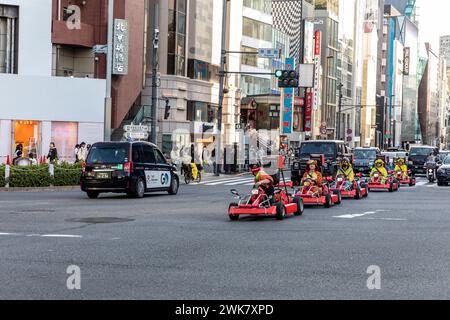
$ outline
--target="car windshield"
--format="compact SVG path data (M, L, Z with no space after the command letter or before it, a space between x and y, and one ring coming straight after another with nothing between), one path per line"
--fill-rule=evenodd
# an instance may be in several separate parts
M447 165L450 165L450 156L447 156L444 160L444 162L443 163Z
M129 144L113 144L111 145L107 145L93 146L89 154L86 162L89 164L123 164L129 161L128 156Z
M450 154L448 153L440 153L438 156L438 161L442 161Z
M318 142L314 143L305 143L301 145L300 150L300 156L307 156L313 154L323 154L326 156L331 157L335 155L335 144L331 143L325 143Z
M432 149L428 148L413 148L412 150L411 148L410 156L429 156L433 151Z
M354 154L355 159L367 159L372 160L376 159L377 155L377 154L376 150L356 150Z

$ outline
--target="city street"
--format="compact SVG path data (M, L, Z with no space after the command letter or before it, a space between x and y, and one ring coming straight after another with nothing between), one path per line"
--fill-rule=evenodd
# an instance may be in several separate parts
M398 193L371 193L366 200L345 200L342 205L329 209L308 207L302 217L291 217L283 221L273 219L243 218L237 222L230 222L227 213L228 204L234 200L229 191L232 187L243 193L248 192L253 184L251 176L213 178L198 185L182 185L179 195L151 194L142 199L132 199L119 195L103 195L97 200L89 200L81 191L0 193L0 299L288 299L449 299L450 235L450 189L429 184L421 177L416 188L402 187ZM73 264L81 269L81 290L68 290L66 269ZM381 273L381 290L368 290L367 283L369 266L379 266Z

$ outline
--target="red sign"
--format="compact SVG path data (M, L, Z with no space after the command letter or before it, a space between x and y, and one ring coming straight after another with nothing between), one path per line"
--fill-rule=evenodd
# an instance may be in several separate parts
M312 102L313 96L312 92L308 92L306 95L305 115L304 131L307 132L311 132L312 130Z
M315 46L314 53L317 57L318 56L321 54L321 33L320 31L316 31L315 34Z

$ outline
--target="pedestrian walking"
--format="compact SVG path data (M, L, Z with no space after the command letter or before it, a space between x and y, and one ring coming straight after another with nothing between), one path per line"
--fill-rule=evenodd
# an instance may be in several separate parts
M16 147L14 154L13 160L13 164L15 164L18 159L22 158L23 154L23 146L22 144L18 144Z
M75 164L76 163L80 162L79 161L78 156L78 152L80 148L80 145L78 144L77 143L74 149Z
M53 163L57 161L58 159L58 153L54 142L51 142L49 147L49 151L47 157L50 163Z

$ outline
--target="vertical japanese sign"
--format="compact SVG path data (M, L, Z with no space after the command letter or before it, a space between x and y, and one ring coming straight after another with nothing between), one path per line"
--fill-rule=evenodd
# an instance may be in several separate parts
M314 76L313 103L313 108L316 112L319 108L320 98L320 94L319 90L320 86L320 77L321 55L321 32L316 30L315 34L314 39L315 37L314 44L314 58L315 72Z
M407 75L407 77L410 73L410 49L409 47L405 47L404 50L404 75Z
M307 92L306 97L305 111L304 131L307 132L311 132L312 130L312 107L313 93L311 92Z
M114 30L113 53L113 74L118 75L128 75L128 60L129 40L129 36L128 21L121 19L114 19Z
M294 96L294 88L284 88L283 95L283 115L282 120L283 118L282 129L282 134L292 134L293 120ZM286 70L295 70L295 58L287 58L285 65Z

